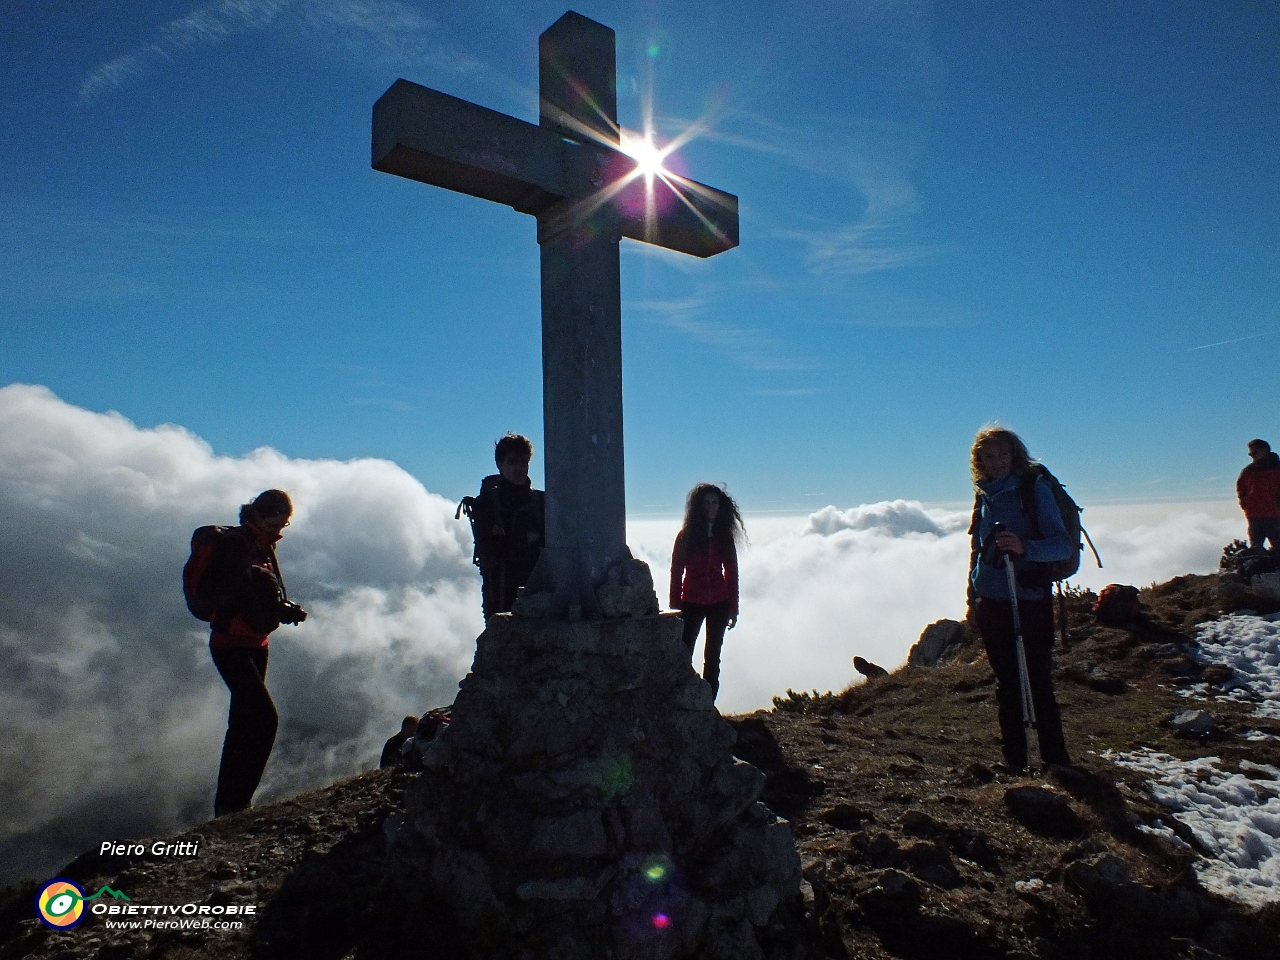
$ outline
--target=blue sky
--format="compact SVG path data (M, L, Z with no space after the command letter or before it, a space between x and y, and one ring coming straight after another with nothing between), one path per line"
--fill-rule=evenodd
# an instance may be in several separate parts
M673 513L694 481L725 481L747 512L812 510L899 498L958 503L968 499L967 448L977 427L996 419L1017 428L1082 502L1229 497L1249 437L1279 439L1274 371L1280 346L1280 110L1280 14L1260 3L1150 3L1137 12L1099 3L806 3L582 3L574 9L617 30L620 122L637 129L650 90L660 137L700 121L706 130L678 155L689 176L740 196L742 247L703 262L624 242L623 293L628 506L633 515ZM509 428L541 438L538 266L534 221L507 208L377 173L368 166L371 104L398 76L536 122L536 38L566 7L539 2L438 5L395 0L244 0L6 5L0 16L4 97L0 121L0 383L35 383L90 411L116 410L142 427L179 423L231 457L268 445L293 458L389 458L448 500L470 493L492 465L491 442Z

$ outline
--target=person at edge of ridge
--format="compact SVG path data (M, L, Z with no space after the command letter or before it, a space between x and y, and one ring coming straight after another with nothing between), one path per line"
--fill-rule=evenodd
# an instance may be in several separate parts
M495 443L495 461L500 473L484 477L473 507L472 526L475 538L474 562L480 569L482 580L482 610L486 624L494 614L510 612L519 590L526 584L543 549L545 533L545 493L532 487L528 472L533 453L533 444L523 435L508 433Z
M709 483L695 485L687 497L683 525L675 539L670 570L670 607L680 611L683 622L683 641L692 657L699 632L706 622L703 678L712 688L713 700L718 692L720 657L725 631L736 626L739 610L737 544L745 540L745 530L738 506L722 488Z
M396 768L403 765L402 750L403 744L414 735L420 718L415 715L408 715L403 718L399 732L387 740L380 756L379 769Z
M228 723L220 762L215 799L215 817L249 808L275 741L279 715L265 683L269 636L282 622L301 623L307 616L305 609L288 601L275 549L294 510L287 492L271 488L240 508L239 526L221 538L210 557L208 577L212 580L212 594L220 599L211 621L210 651L215 666L230 692Z
M1254 439L1248 443L1248 451L1251 461L1240 473L1236 483L1238 501L1247 519L1247 533L1251 550L1262 551L1269 539L1272 552L1280 548L1280 459L1266 440Z
M978 628L997 682L998 719L1006 768L1017 773L1028 767L1028 749L1022 711L1021 688L1011 601L1003 556L1012 557L1016 581L1016 595L1042 762L1065 766L1070 764L1052 680L1054 629L1051 587L1037 565L1070 556L1071 542L1048 484L1035 475L1025 444L1014 432L999 426L987 426L977 433L971 452L971 474L979 495L980 513L972 538L967 619ZM1022 486L1033 477L1034 518L1024 513ZM1003 525L993 546L990 542L997 523Z

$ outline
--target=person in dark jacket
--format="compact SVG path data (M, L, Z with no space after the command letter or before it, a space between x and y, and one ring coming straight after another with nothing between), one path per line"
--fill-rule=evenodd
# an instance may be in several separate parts
M979 495L979 512L974 531L969 580L970 620L979 628L997 683L998 716L1005 762L1012 771L1024 771L1028 762L1028 746L1023 725L1021 691L1012 608L1004 556L1012 557L1016 579L1017 600L1041 756L1045 764L1066 765L1070 764L1052 682L1053 613L1049 582L1037 573L1037 564L1067 558L1072 546L1051 490L1034 471L1024 442L1011 430L992 426L978 432L971 453L971 473ZM1034 518L1023 506L1027 492L1034 501Z
M265 684L269 636L282 622L299 623L306 619L306 611L288 600L274 547L292 515L292 504L286 492L272 489L261 493L252 503L241 506L239 526L227 532L213 549L207 576L218 605L211 619L210 649L214 664L231 693L228 723L220 763L215 800L215 817L249 808L273 746L278 723L278 713Z
M533 452L533 445L525 436L509 433L495 443L495 460L500 473L484 478L477 498L467 501L475 540L474 561L481 571L483 616L486 622L495 614L509 612L520 588L526 584L540 556L544 544L545 492L532 488L528 471Z
M1262 550L1269 540L1272 552L1280 546L1280 459L1266 440L1254 439L1249 442L1248 451L1251 461L1240 473L1236 485L1238 500L1248 522L1248 536L1251 549Z
M405 742L414 735L420 718L412 714L403 717L401 730L386 741L380 757L379 768L381 769L401 767L403 765L402 748Z
M724 490L714 484L704 483L696 485L688 494L683 524L675 540L670 571L670 607L681 611L683 622L683 640L692 656L702 624L706 623L703 678L712 688L713 700L718 691L720 658L725 631L736 625L739 609L738 570L736 545L745 539L745 531L738 506Z

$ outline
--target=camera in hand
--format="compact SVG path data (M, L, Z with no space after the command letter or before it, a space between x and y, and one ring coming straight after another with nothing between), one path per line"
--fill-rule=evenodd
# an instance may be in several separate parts
M279 619L281 623L295 624L299 624L306 620L308 616L307 611L299 605L290 601L281 602L280 608Z

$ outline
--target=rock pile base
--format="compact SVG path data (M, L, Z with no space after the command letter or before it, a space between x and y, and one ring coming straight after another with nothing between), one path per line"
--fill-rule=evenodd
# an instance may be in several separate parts
M692 671L678 616L668 614L637 619L570 623L497 616L479 638L472 672L461 682L451 725L427 750L427 769L406 795L406 817L391 829L391 869L409 909L447 909L473 956L509 960L678 960L797 960L804 955L799 861L790 827L757 801L766 780L756 768L732 757L735 733L714 708L710 688Z

